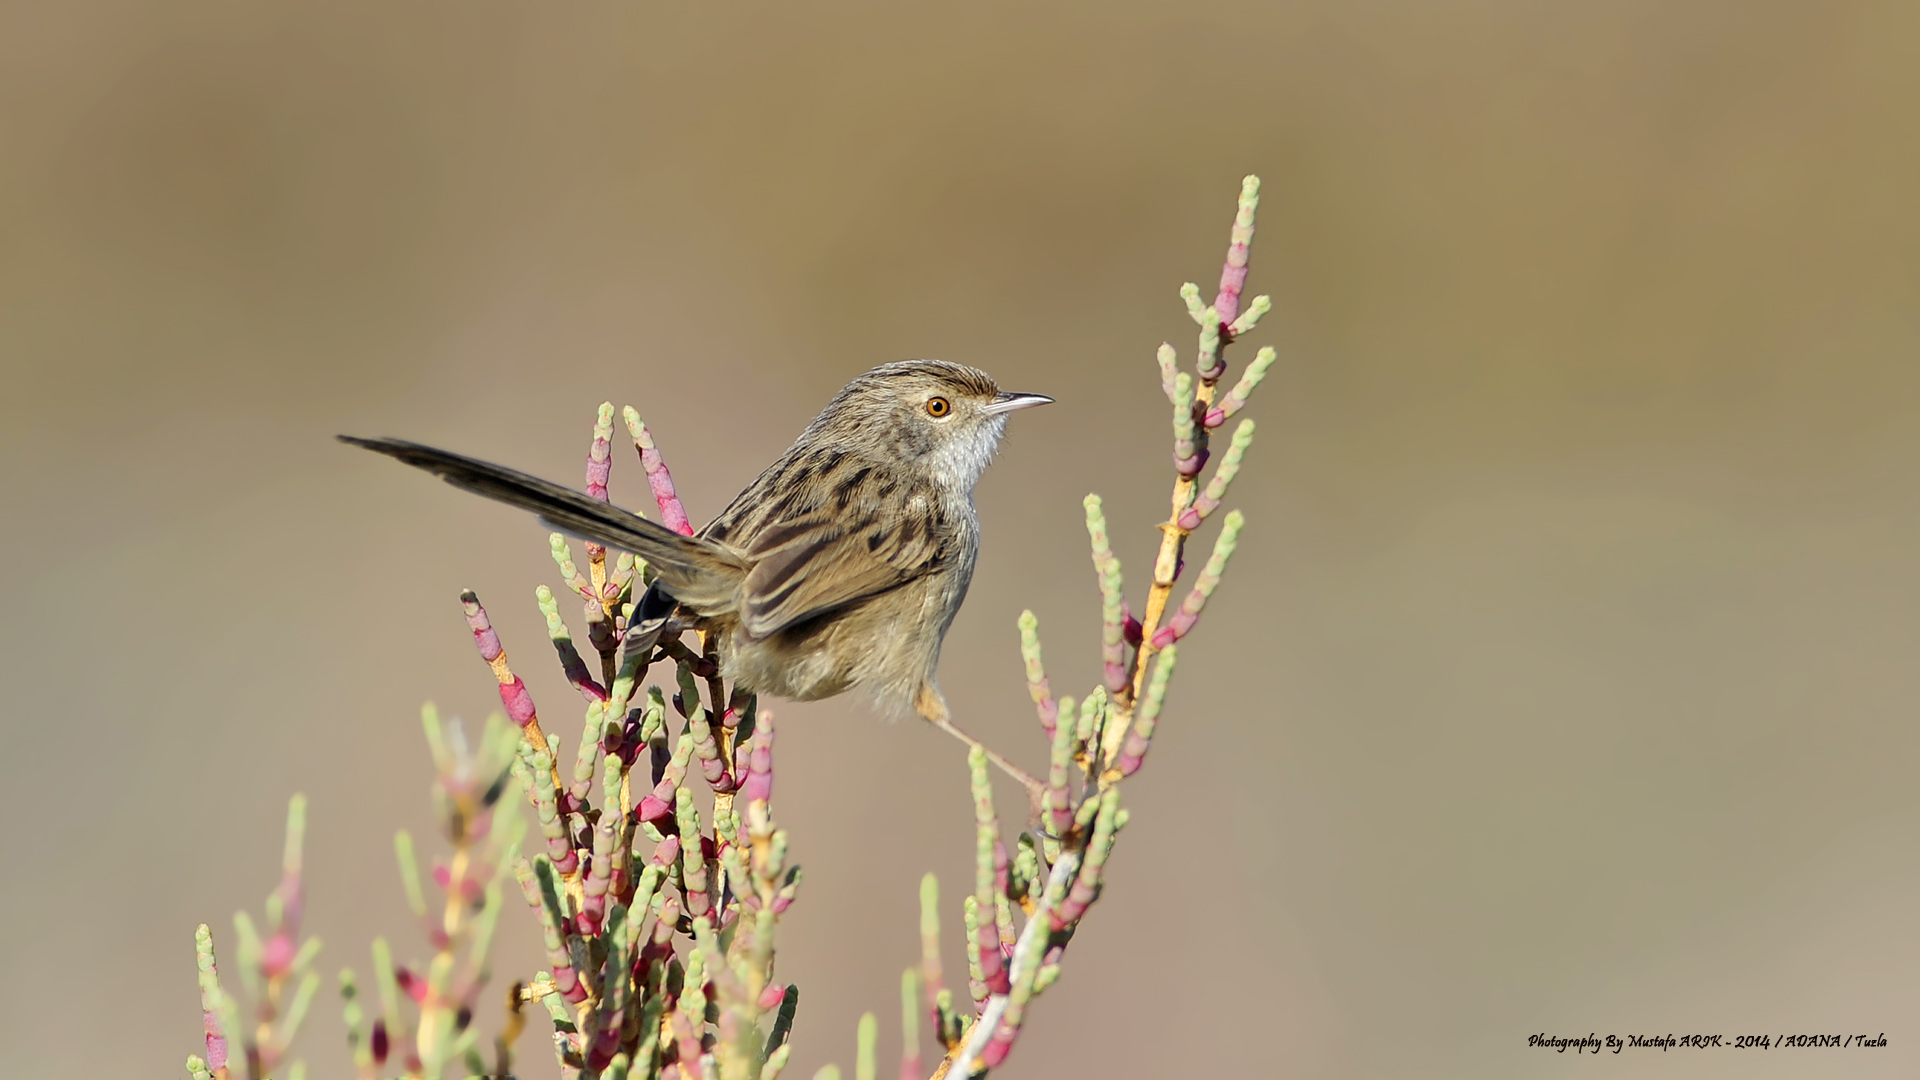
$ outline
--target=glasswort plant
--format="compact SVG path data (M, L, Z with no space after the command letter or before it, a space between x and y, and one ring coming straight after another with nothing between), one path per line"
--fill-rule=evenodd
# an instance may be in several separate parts
M377 1014L350 970L339 979L355 1070L360 1077L508 1076L526 1005L537 1004L550 1020L554 1053L567 1080L775 1080L787 1066L799 991L775 976L777 933L802 880L773 814L774 717L725 679L712 644L697 633L633 654L621 648L638 594L652 578L645 561L587 542L584 573L567 538L555 532L549 544L564 590L580 601L589 655L580 650L549 586L534 590L562 671L584 702L584 725L569 762L540 716L477 595L459 596L476 648L495 680L506 718L492 717L475 742L428 705L422 719L437 771L432 796L446 854L432 864L433 900L428 900L410 835L395 836L402 888L433 952L424 964L397 964L385 939L372 942ZM1221 508L1254 434L1253 420L1239 420L1210 475L1212 433L1243 410L1276 358L1264 346L1229 388L1225 352L1271 309L1265 295L1241 305L1258 202L1259 179L1245 178L1218 287L1210 305L1192 283L1179 291L1200 333L1191 372L1168 343L1157 351L1161 388L1171 407L1172 498L1136 617L1097 494L1083 507L1101 605L1100 678L1082 699L1053 695L1033 612L1019 616L1020 654L1048 756L1035 827L1007 842L993 800L984 746L967 755L976 834L973 888L963 898L968 1000L960 1003L941 966L939 882L929 873L920 885L922 958L901 975L902 1079L985 1076L1011 1053L1037 999L1061 977L1065 951L1104 885L1104 872L1128 819L1120 788L1143 767L1164 710L1180 647L1220 584L1244 523L1239 510L1226 512L1208 559L1176 605L1188 537ZM195 1080L261 1080L305 1075L287 1053L320 981L311 967L320 943L300 936L303 797L291 800L282 881L266 902L266 937L244 911L234 919L242 994L222 984L208 927L195 931L206 1049L186 1062ZM510 872L544 943L547 968L509 987L498 1032L483 1043L477 1022L490 972L488 957ZM664 524L685 536L694 533L659 449L636 410L621 412ZM606 501L616 411L599 406L586 463L586 493ZM855 1077L874 1080L878 1021L868 1012L857 1025ZM496 814L509 794L530 806L538 833L523 856L524 815ZM929 1074L922 1066L921 1018L943 1054ZM670 665L667 685L642 686L655 663ZM828 1064L815 1080L841 1076Z

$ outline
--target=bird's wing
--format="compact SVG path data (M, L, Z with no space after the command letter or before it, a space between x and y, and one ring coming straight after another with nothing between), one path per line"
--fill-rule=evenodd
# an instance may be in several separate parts
M742 626L750 637L763 638L784 628L915 580L945 565L952 554L936 501L922 497L906 501L904 512L886 515L892 522L876 513L819 510L771 522L758 529L746 554L753 566L745 581L740 612Z

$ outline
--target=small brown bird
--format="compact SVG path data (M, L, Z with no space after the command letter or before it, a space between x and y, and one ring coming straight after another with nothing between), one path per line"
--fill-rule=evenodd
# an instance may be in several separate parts
M638 555L651 565L657 578L633 612L626 649L651 649L662 630L698 629L712 635L723 673L742 690L805 702L861 689L889 714L912 710L969 742L953 725L934 677L942 640L964 598L976 561L980 530L971 492L1001 440L1008 412L1052 402L1040 394L1004 392L982 371L948 362L918 360L884 364L853 379L829 402L789 449L693 538L563 486L500 466L403 440L340 438L431 472L458 487L532 511L549 527Z

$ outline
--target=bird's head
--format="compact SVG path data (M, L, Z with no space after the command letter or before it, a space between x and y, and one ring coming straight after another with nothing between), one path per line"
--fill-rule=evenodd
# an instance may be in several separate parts
M997 450L1009 412L1052 402L1044 395L1001 391L990 376L974 368L944 361L910 360L881 365L855 378L830 402L809 428L806 435L924 470L931 479L950 490L969 492Z

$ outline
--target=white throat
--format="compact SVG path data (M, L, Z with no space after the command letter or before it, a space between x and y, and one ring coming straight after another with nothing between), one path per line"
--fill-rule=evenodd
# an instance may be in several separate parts
M995 454L1005 428L1006 416L992 416L964 436L948 440L928 458L929 472L944 490L968 496Z

